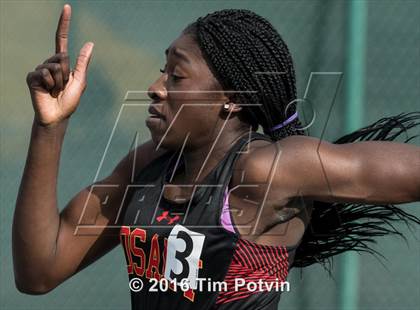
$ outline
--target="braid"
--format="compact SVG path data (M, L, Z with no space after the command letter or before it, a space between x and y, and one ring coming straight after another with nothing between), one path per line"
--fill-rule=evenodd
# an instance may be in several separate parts
M248 10L239 10L229 9L215 12L199 18L184 30L184 34L190 34L197 42L208 66L224 90L237 91L229 97L234 102L244 104L241 115L256 131L260 125L266 134L274 140L278 140L288 136L307 134L302 130L298 117L288 123L288 118L296 113L297 94L295 73L292 58L287 46L279 34L267 20ZM350 203L335 203L314 201L310 223L311 230L307 228L295 255L293 266L305 267L315 263L327 264L332 256L347 251L363 251L375 253L374 249L369 246L376 241L372 237L394 234L401 235L392 224L399 221L409 224L420 224L420 219L393 205L380 205L376 206ZM382 119L371 125L349 134L335 141L336 144L367 140L393 140L410 129L420 125L420 112L399 115Z
M196 40L211 71L225 90L233 90L238 92L230 96L231 100L243 105L243 118L256 129L260 125L266 134L274 140L278 140L287 136L305 133L299 129L301 123L296 119L284 127L270 132L270 128L284 121L296 112L296 81L292 58L287 46L279 34L267 20L248 10L239 10L229 9L215 12L199 18L185 29L184 33L192 34Z

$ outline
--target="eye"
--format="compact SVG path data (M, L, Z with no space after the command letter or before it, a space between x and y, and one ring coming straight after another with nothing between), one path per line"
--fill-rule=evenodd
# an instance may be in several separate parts
M171 78L175 81L179 81L180 80L185 78L174 74L169 74ZM159 70L162 74L166 73L166 64L165 67L163 69L159 69Z
M167 68L167 64L166 63L163 69L159 69L159 70L161 73L165 73Z
M171 74L171 78L175 81L179 81L180 80L184 78L173 74Z

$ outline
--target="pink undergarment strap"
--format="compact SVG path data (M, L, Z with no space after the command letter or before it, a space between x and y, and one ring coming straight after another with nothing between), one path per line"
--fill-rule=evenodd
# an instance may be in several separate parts
M231 214L230 215L229 204L228 196L229 194L227 186L226 189L224 193L223 204L223 208L221 213L221 217L220 219L222 224L225 229L234 233L235 233L235 231L232 225Z

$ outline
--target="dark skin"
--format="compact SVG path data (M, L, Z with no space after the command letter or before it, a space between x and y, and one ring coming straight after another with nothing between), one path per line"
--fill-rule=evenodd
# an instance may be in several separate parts
M131 182L132 173L138 173L151 161L168 151L184 146L185 171L174 178L171 184L178 185L199 183L223 157L236 139L249 131L249 125L241 121L239 103L231 102L207 66L197 45L189 35L182 34L170 45L164 72L148 89L155 112L162 114L160 118L153 116L147 122L152 138L124 157L109 176L94 184L106 186L92 188L92 184L83 189L71 199L60 213L57 204L57 176L61 149L69 117L76 109L86 86L87 69L94 45L88 42L81 50L74 71L70 71L67 46L71 8L65 4L58 26L55 55L27 75L27 81L35 113L29 150L16 204L13 226L13 256L16 286L22 292L30 294L46 293L108 252L119 244L118 225L121 219L117 217L126 188ZM242 210L231 213L243 238L263 244L278 245L295 245L301 238L308 220L307 216L296 217L284 224L284 219L302 210L310 210L312 200L375 203L404 203L420 200L420 147L392 142L365 142L337 145L311 137L293 136L277 142L256 141L250 142L248 151L240 156L235 165L235 172L230 183L231 192L229 199L232 210ZM189 198L191 194L188 188L176 186L164 192L166 199ZM82 212L86 221L94 222L96 226L86 234L75 234ZM227 109L222 108L225 102L230 102ZM106 209L101 203L107 199ZM182 113L176 114L183 105ZM251 187L242 184L259 185Z

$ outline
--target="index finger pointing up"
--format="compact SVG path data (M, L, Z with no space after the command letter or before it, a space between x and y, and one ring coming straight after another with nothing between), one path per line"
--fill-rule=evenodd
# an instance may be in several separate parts
M68 37L69 29L71 14L71 9L70 5L66 4L65 4L62 11L58 24L56 34L56 53L67 53Z

